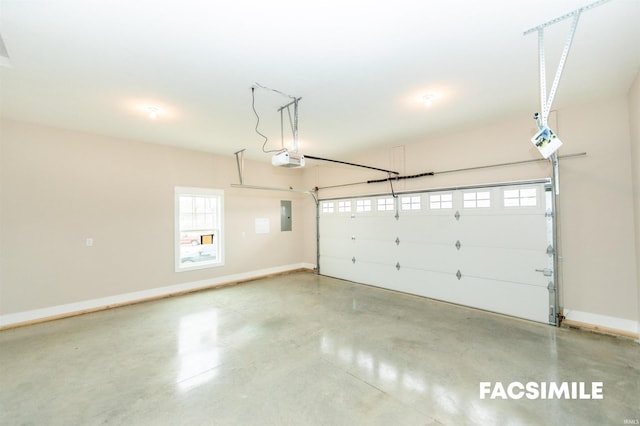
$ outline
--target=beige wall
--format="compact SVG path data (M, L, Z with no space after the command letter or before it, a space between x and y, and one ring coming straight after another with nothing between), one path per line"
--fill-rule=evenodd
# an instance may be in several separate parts
M636 258L636 268L638 280L638 286L637 290L638 294L638 306L640 306L640 72L639 72L628 94L629 106L629 116L631 149L631 160L633 176L635 216L635 236ZM640 325L640 307L638 313L638 322Z
M561 160L560 172L561 180L559 215L561 261L561 304L566 310L623 319L623 328L638 321L638 284L636 273L635 229L630 151L629 111L626 97L621 96L591 104L558 110L551 118L550 124L564 143L560 155L587 152L587 156ZM532 117L507 118L501 123L368 153L348 160L378 167L397 169L406 174L457 169L482 165L541 158L529 140L536 128ZM444 174L407 181L394 185L396 190L425 189L462 185L532 179L551 176L549 162L528 164ZM307 183L321 187L376 178L385 178L383 174L350 168L322 166L307 172ZM320 190L320 198L389 192L389 184L371 184Z
M0 315L32 310L183 283L295 264L303 261L305 199L297 194L237 189L229 186L238 181L235 159L232 154L225 157L149 144L84 134L4 120L0 125L1 132L0 165L0 238ZM217 268L174 273L174 186L212 187L225 190L226 265ZM245 183L298 188L303 177L301 170L275 169L267 164L247 162ZM293 200L293 232L280 232L280 199ZM254 228L255 218L270 218L270 234L256 234ZM86 247L85 238L94 238L94 247Z
M310 197L303 195L231 188L229 184L238 182L235 158L79 133L4 120L1 124L0 175L0 315L93 299L287 265L316 263L315 205ZM562 305L568 310L620 319L637 324L640 318L638 278L640 229L638 185L639 143L638 119L639 85L638 78L628 95L556 111L549 122L564 142L561 154L587 152L587 156L560 160L561 189L559 211ZM506 117L502 122L412 143L399 142L346 160L397 170L405 174L450 170L540 157L529 141L536 127L531 117ZM225 192L226 265L220 268L178 273L174 272L173 228L174 224L173 190L176 185L222 188ZM244 183L306 189L386 177L382 173L312 161L301 171L247 161ZM541 178L551 175L548 161L454 173L450 173L395 183L397 191ZM367 184L320 190L320 198L389 192L389 184ZM293 199L293 232L279 233L279 200ZM273 231L265 236L254 233L255 218L269 217ZM85 238L94 238L94 247L85 247Z

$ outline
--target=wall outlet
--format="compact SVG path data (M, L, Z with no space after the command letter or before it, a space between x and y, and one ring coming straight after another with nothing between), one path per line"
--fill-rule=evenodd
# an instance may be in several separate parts
M88 247L92 247L93 245L93 238L87 238L86 241L86 246Z

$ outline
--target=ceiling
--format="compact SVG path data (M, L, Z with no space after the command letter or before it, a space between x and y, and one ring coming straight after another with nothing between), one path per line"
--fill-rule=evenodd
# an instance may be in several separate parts
M0 32L9 57L9 66L0 66L1 115L8 118L97 134L175 146L227 155L246 148L248 158L270 160L261 150L264 139L255 132L256 118L252 109L252 87L255 83L299 98L299 146L303 154L345 159L364 150L427 140L431 136L516 117L529 117L539 109L537 33L523 35L524 31L589 4L594 0L414 0L326 0L311 2L287 0L236 0L230 2L183 0L58 0L0 0ZM626 93L640 68L640 0L613 0L582 13L553 108ZM268 136L267 150L281 146L281 121L277 109L292 100L270 89L255 89L255 106L260 118L260 131ZM546 62L550 87L571 24L568 19L545 28ZM154 120L141 107L151 104L162 109ZM420 98L429 92L436 95L431 107L425 107ZM284 139L292 139L286 115Z

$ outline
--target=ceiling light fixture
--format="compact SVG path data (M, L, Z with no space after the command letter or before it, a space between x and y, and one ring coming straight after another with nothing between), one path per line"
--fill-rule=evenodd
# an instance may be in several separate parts
M421 97L422 101L426 107L431 107L433 103L433 101L436 97L435 94L431 93L427 94L426 94Z
M158 116L158 115L161 111L159 107L149 105L144 107L145 111L149 114L149 118L155 120Z

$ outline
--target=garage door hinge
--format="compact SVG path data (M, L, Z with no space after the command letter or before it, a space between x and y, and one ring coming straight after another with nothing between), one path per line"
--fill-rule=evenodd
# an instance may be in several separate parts
M552 245L550 245L548 246L546 251L547 255L552 256L554 253L554 249Z
M545 215L546 218L553 218L554 216L553 212L549 209L550 210L546 210Z
M556 289L554 284L551 280L548 284L547 288L549 292L554 292Z
M536 269L536 272L540 272L544 274L542 275L549 277L553 275L553 271L549 268L544 268L546 269Z
M400 244L400 240L398 236L395 241L396 245L399 245Z
M456 250L460 250L461 244L459 240L455 243L455 247L458 249Z
M457 279L460 280L462 276L461 272L460 271L459 269L456 274Z
M352 259L351 258L353 264L355 264L356 260L355 256L354 258L353 256Z
M400 265L398 261L397 264L395 266L398 271L400 270Z
M459 211L456 211L455 215L454 216L456 220L459 220L461 215L460 215Z

